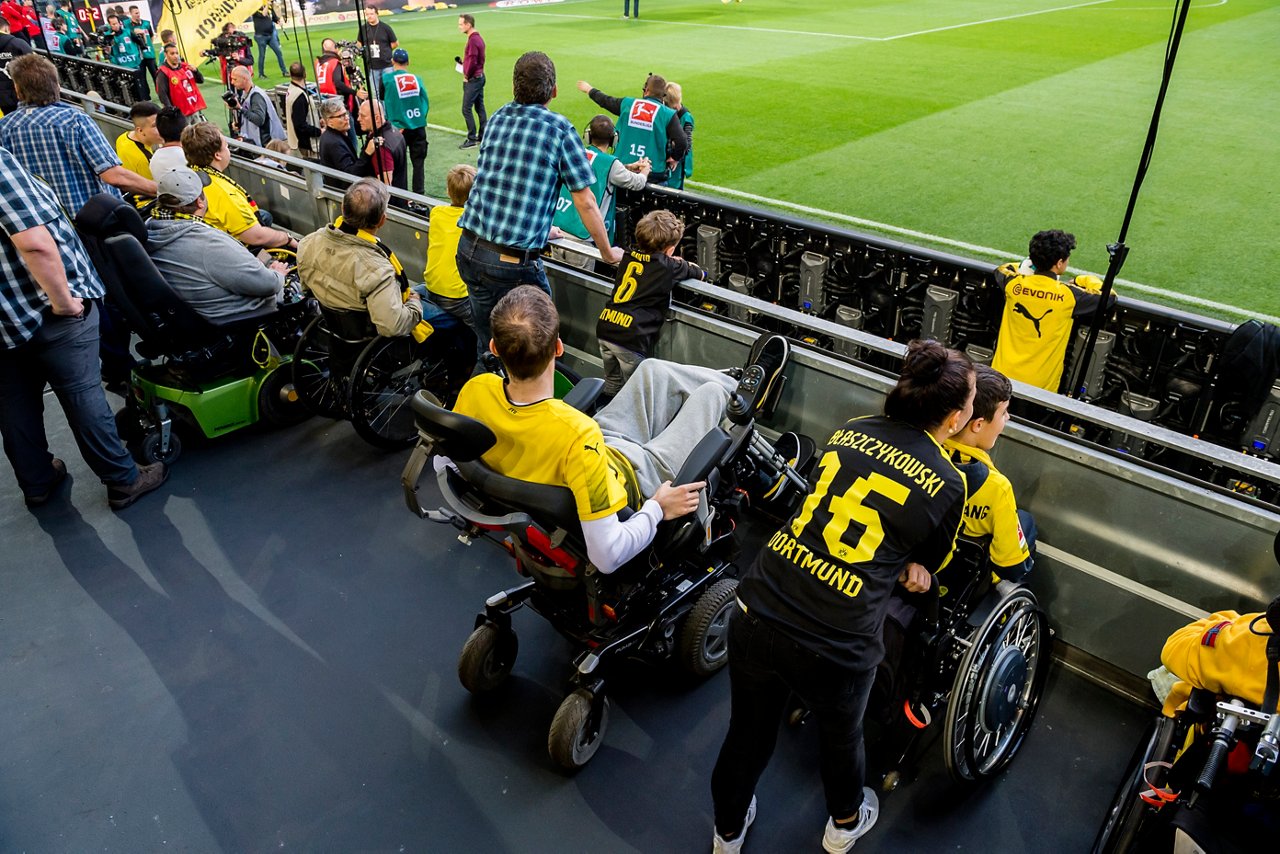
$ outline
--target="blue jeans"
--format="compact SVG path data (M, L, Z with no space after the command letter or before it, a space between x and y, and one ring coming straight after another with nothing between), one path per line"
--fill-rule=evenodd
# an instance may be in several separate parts
M459 274L468 289L477 341L477 359L487 351L491 338L490 315L497 302L508 292L521 285L532 285L540 288L550 296L551 290L540 256L524 263L503 261L498 252L481 246L473 235L465 232L460 240L456 258Z
M731 721L711 778L716 831L723 837L739 833L759 779L770 760L789 696L794 692L814 714L819 728L821 758L820 765L828 813L837 820L856 815L864 797L865 755L863 740L863 718L876 670L853 671L801 647L776 627L735 608L729 630L729 661L731 696Z
M121 442L101 384L99 364L99 306L87 299L85 316L79 318L59 317L46 310L42 325L31 340L14 349L0 349L0 429L4 450L25 495L41 494L51 486L55 477L43 421L45 383L49 383L60 402L83 458L107 486L128 486L138 477L138 469Z
M264 67L266 48L270 47L276 55L282 75L288 74L284 61L279 40L279 32L277 28L268 36L255 34L254 39L258 47L258 76L265 76Z

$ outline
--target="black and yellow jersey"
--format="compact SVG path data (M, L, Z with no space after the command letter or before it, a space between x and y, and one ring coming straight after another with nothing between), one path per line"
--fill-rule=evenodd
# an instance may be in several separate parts
M1015 264L1005 264L996 270L996 281L1003 284L1005 303L992 367L1010 378L1053 392L1059 391L1066 352L1075 318L1092 316L1101 303L1100 294L1073 283L1063 283L1052 277L1038 274L1020 275Z
M617 279L609 301L598 317L596 338L613 343L647 356L660 335L675 284L689 278L704 279L702 269L682 259L661 253L650 255L632 249L618 266Z
M949 562L960 525L966 492L964 478L932 436L908 424L882 416L852 419L829 437L801 508L769 540L741 582L737 595L748 612L778 628L802 646L828 659L858 671L875 666L884 654L881 630L890 594L906 562L917 562L935 573Z
M643 503L632 466L621 454L606 445L599 427L589 416L556 399L547 399L530 404L514 404L507 399L503 378L487 373L474 377L466 383L458 395L454 411L480 421L494 432L498 442L482 457L483 462L500 474L517 479L547 485L567 487L573 492L580 520L589 521L605 518L630 505L635 510Z
M949 439L943 446L963 472L966 466L976 461L985 467L985 476L981 481L967 476L968 496L965 504L963 530L966 537L990 539L989 556L995 566L1005 568L1024 564L1030 557L1030 549L1019 521L1013 488L1009 479L997 470L987 452Z

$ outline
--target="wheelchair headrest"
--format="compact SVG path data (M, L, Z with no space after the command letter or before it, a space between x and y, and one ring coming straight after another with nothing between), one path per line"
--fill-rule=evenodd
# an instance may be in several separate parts
M82 234L101 239L119 234L130 234L143 246L147 246L148 238L145 224L135 207L116 195L101 193L91 197L75 216L74 224Z
M496 443L496 437L488 427L479 421L451 411L434 403L425 392L419 391L413 398L411 405L419 431L435 440L437 451L458 463L470 462L478 459Z

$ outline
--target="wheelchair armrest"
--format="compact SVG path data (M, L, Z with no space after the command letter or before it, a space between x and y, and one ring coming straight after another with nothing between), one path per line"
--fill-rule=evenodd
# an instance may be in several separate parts
M581 412L589 414L595 410L595 404L604 387L604 379L594 378L581 379L563 399L564 403Z
M451 468L446 467L437 472L437 482L446 503L460 517L470 523L515 532L521 531L534 523L527 513L515 512L499 516L484 513L468 505L457 492L451 482ZM460 477L456 472L452 476Z
M277 308L273 305L209 321L210 325L220 332L232 333L248 329L258 329L265 321L274 317L277 313Z
M704 436L687 458L673 481L673 485L678 485L705 481L709 475L722 461L733 443L729 434L719 427L715 427Z

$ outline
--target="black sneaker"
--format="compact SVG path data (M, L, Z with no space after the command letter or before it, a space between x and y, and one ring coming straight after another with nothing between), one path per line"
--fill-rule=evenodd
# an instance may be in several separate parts
M67 477L67 470L64 462L57 458L53 458L51 464L54 471L54 480L45 490L39 493L24 495L24 500L27 507L38 507L43 505L53 498Z
M746 363L747 366L757 365L764 370L764 381L756 400L755 413L770 413L775 406L785 381L782 372L790 356L790 344L786 337L770 333L763 333L752 347Z
M466 139L459 145L459 149L466 149L478 146L479 142L476 140Z
M112 510L119 510L128 507L144 495L156 489L166 481L169 473L164 463L158 462L147 465L139 466L137 479L133 483L126 486L113 486L108 488L108 501Z

